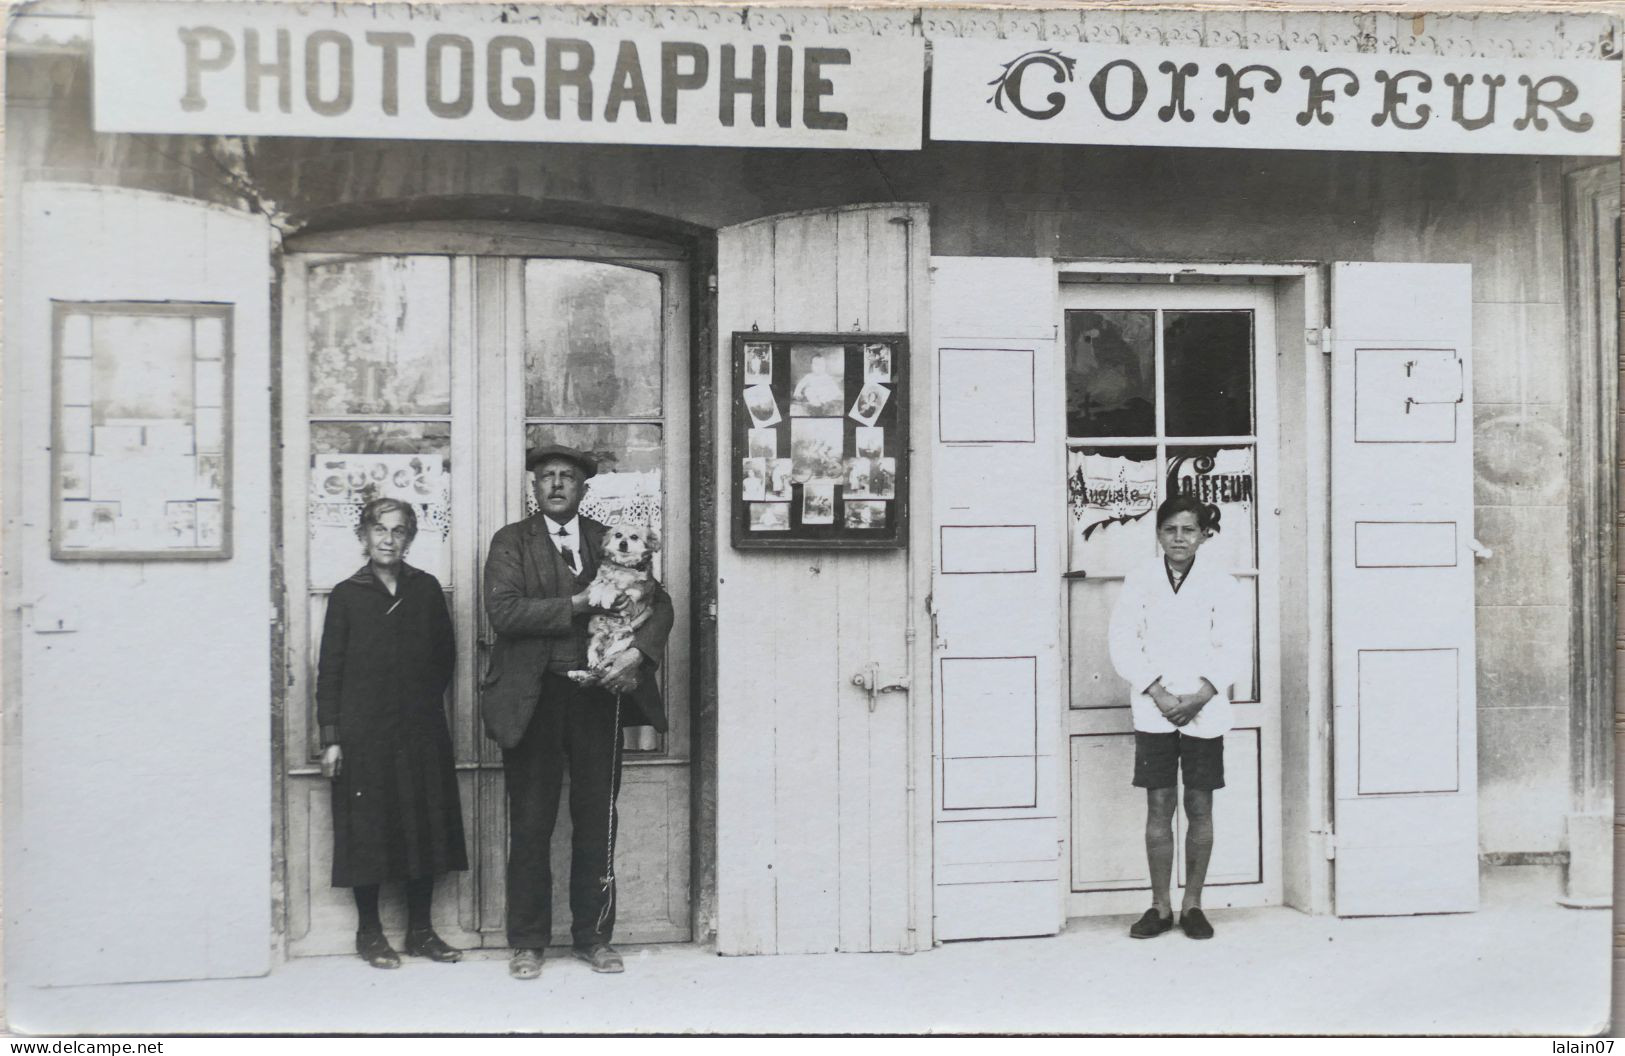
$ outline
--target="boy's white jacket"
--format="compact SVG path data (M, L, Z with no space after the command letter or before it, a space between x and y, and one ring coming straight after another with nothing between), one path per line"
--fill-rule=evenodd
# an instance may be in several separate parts
M1221 737L1233 724L1230 698L1233 686L1249 662L1250 637L1242 588L1216 559L1202 560L1199 553L1177 594L1170 584L1162 554L1129 572L1110 620L1109 654L1118 673L1129 682L1134 729L1150 733L1181 732L1203 738ZM1181 728L1170 723L1144 691L1160 677L1163 687L1174 694L1195 693L1204 678L1218 691L1189 724Z

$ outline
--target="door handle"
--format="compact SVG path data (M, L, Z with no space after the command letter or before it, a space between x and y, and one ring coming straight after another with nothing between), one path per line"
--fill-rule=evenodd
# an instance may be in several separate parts
M865 690L868 700L868 710L872 713L876 710L879 694L895 692L908 692L912 683L909 676L899 676L883 681L878 673L878 663L870 662L851 678L852 684Z

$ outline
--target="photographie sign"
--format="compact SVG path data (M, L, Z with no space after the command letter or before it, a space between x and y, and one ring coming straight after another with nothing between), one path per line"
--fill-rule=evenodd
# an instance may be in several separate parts
M757 31L589 27L498 21L495 7L449 8L433 17L405 20L402 7L106 3L94 7L94 127L101 132L615 143L859 149L919 149L922 135L924 43L918 38L849 37L818 39Z
M991 39L934 40L930 136L935 140L1217 147L1230 148L1611 156L1620 153L1621 80L1619 63L1608 61L1225 49L1141 47Z
M907 338L897 334L733 333L733 545L737 548L895 548L906 543L908 458L906 401Z

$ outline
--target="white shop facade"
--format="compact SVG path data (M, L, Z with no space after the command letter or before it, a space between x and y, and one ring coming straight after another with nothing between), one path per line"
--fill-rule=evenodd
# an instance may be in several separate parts
M1219 506L1224 528L1209 549L1250 597L1253 664L1238 688L1206 905L1360 915L1474 911L1481 869L1520 864L1561 871L1570 902L1605 900L1609 885L1620 91L1616 21L1463 16L781 11L647 8L354 8L45 6L13 21L8 61L5 481L7 977L47 985L263 974L289 958L349 951L354 910L327 882L331 838L311 694L325 595L353 569L355 512L374 493L413 500L424 528L411 557L445 583L458 638L458 670L448 699L472 866L437 903L437 927L454 945L502 947L506 834L501 755L478 721L480 672L491 640L478 583L491 533L527 513L526 448L568 442L604 460L583 510L601 518L657 520L678 617L661 677L672 729L629 731L619 847L621 943L702 942L725 954L927 950L940 941L1054 934L1078 916L1138 913L1149 901L1126 690L1107 659L1105 624L1127 568L1154 554L1150 510L1175 489ZM894 467L886 492L832 477L833 526L821 536L799 463L786 492L743 493L748 429L777 429L775 455L797 463L791 396L749 420L736 345L784 334L786 352L891 343L884 377L848 358L845 397L874 381L893 402L885 421L832 413Z

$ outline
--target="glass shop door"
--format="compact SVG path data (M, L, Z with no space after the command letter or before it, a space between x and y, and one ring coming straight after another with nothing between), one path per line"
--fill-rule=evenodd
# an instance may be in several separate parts
M348 890L330 888L331 826L328 783L321 777L314 700L315 663L327 596L363 559L353 531L365 500L398 496L414 503L421 530L406 560L437 575L445 589L457 636L457 670L446 704L458 769L471 868L437 888L434 923L449 942L467 947L503 946L507 833L501 752L479 725L477 679L493 638L480 601L483 560L494 531L535 511L523 458L529 446L556 441L596 453L600 464L581 511L603 522L638 520L659 525L665 541L655 572L673 596L677 617L660 677L672 728L663 735L648 727L628 730L618 838L619 942L684 941L691 936L690 866L688 317L686 267L679 252L648 242L596 246L578 231L552 237L539 228L513 252L437 253L421 233L376 235L367 252L296 252L287 257L283 322L282 467L289 675L284 731L287 941L294 955L350 952L355 913ZM557 907L567 907L569 815L563 808L553 843ZM405 919L399 893L385 886L385 924L393 935ZM556 934L568 941L568 910L555 914ZM540 256L534 246L567 246L570 256Z
M1067 604L1069 695L1067 726L1070 799L1068 915L1138 913L1151 903L1144 845L1145 792L1131 785L1134 751L1128 684L1115 673L1108 652L1107 624L1127 570L1157 555L1154 507L1175 490L1192 493L1221 510L1220 533L1200 549L1197 561L1220 561L1246 589L1253 612L1253 664L1234 695L1235 728L1225 736L1226 787L1214 795L1215 845L1204 896L1205 907L1269 905L1280 902L1280 731L1276 460L1275 340L1271 286L1063 285L1066 390ZM1183 878L1183 808L1176 819L1175 898Z

